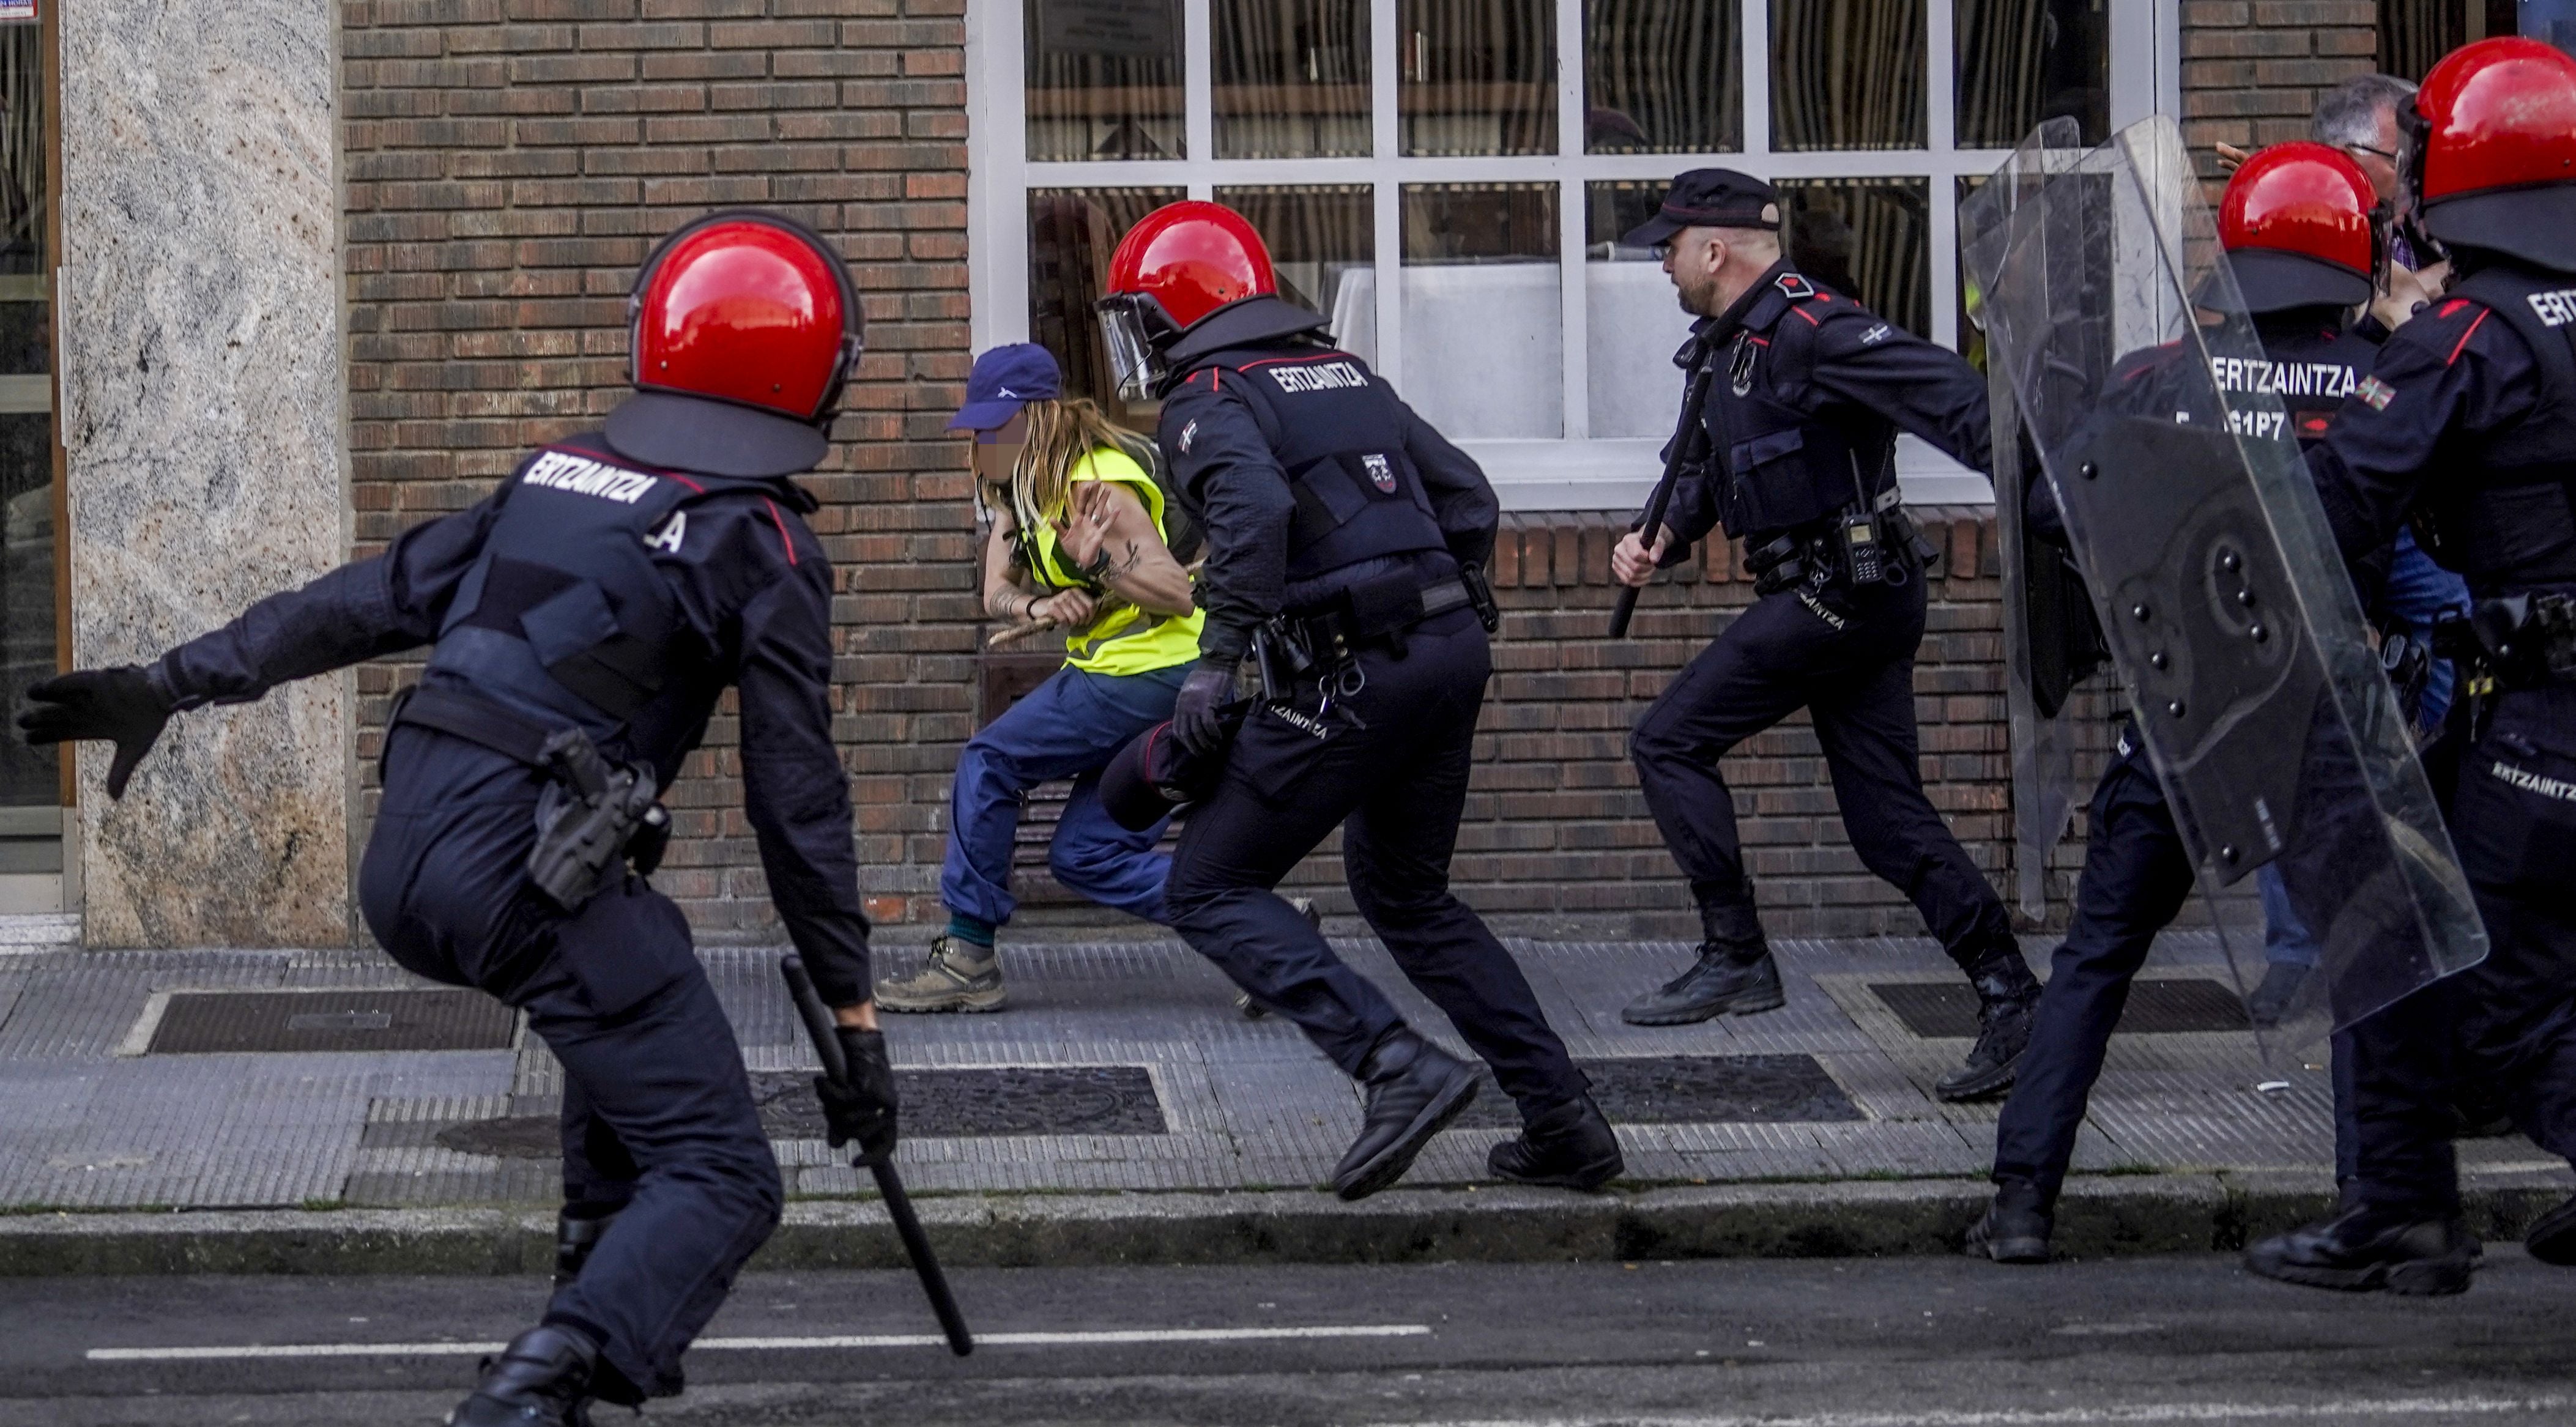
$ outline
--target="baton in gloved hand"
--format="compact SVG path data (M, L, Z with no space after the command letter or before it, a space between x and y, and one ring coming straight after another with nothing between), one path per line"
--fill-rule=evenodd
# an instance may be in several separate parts
M870 1166L889 1215L954 1354L962 1357L972 1352L973 1340L893 1164L881 1161ZM849 1068L837 1035L834 1016L816 989L799 956L789 955L782 960L782 974L828 1077L846 1083Z
M1712 370L1705 362L1688 383L1682 410L1682 424L1668 449L1664 470L1645 507L1640 532L1645 548L1651 551L1661 530L1679 474L1696 444L1701 429L1699 411ZM1610 639L1625 639L1643 587L1621 585L1609 628Z

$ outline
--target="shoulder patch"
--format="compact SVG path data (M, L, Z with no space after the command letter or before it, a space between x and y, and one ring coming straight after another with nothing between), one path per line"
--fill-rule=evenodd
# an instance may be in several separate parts
M1774 285L1784 296L1794 301L1802 301L1816 298L1821 295L1811 282L1802 275L1795 272L1785 272L1775 279Z
M2372 376L2363 380L2354 392L2356 398L2376 411L2384 412L2397 393L2394 388L2376 376Z

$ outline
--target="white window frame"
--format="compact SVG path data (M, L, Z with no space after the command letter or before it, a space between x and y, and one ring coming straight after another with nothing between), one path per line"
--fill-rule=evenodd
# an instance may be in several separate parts
M1206 200L1218 186L1368 184L1373 197L1375 265L1383 279L1401 266L1400 196L1407 183L1558 182L1559 262L1578 279L1586 246L1587 182L1661 180L1696 166L1733 166L1769 179L1904 178L1928 180L1932 337L1957 346L1957 179L1994 171L2010 151L1954 147L1954 0L1920 0L1926 10L1928 143L1924 149L1778 153L1770 151L1769 0L1710 0L1739 5L1744 149L1730 153L1507 156L1404 156L1399 151L1397 0L1371 0L1372 157L1217 160L1214 142L1211 0L1182 0L1186 159L1032 162L1026 158L1023 0L968 0L970 331L976 349L1028 339L1027 194L1031 188L1164 187ZM1550 440L1463 440L1459 444L1481 462L1508 510L1629 510L1640 504L1656 476L1661 439L1593 439L1589 435L1587 283L1561 279L1564 437ZM2109 108L2114 130L2156 112L2179 114L2179 0L2110 5ZM1899 438L1896 465L1907 500L1919 504L1983 504L1992 500L1987 481L1909 434ZM1584 134L1582 0L1555 0L1559 146L1581 146ZM1376 283L1377 368L1392 374L1402 371L1401 283Z

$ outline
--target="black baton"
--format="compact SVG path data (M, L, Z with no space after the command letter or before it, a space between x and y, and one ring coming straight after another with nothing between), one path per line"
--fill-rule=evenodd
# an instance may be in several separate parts
M894 1166L886 1160L869 1166L894 1226L954 1354L962 1357L972 1352L972 1338ZM780 969L828 1077L847 1084L848 1066L837 1036L834 1015L822 1000L800 958L792 954L783 959Z
M1662 526L1680 471L1690 450L1696 445L1699 428L1698 410L1711 372L1705 365L1692 378L1686 390L1681 423L1668 450L1664 470L1645 507L1640 531L1645 550L1651 552ZM1610 639L1625 639L1643 587L1621 585L1609 628Z

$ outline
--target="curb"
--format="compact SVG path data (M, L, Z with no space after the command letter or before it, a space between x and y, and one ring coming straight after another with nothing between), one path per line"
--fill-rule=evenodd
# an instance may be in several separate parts
M916 1203L942 1261L952 1267L1601 1261L1698 1258L1899 1256L1953 1253L1991 1191L1982 1180L1913 1180L1665 1188L1595 1197L1522 1189L1398 1189L1351 1206L1314 1191L934 1197ZM530 1209L354 1209L37 1215L0 1218L0 1278L81 1275L310 1274L516 1275L551 1270L553 1213ZM2091 1177L2070 1181L2059 1209L2057 1249L2069 1258L2224 1250L2332 1212L2332 1185L2319 1174L2261 1173ZM751 1267L766 1271L901 1268L905 1263L880 1205L870 1199L796 1202ZM2565 1174L2518 1174L2475 1181L2464 1191L2471 1227L2490 1241L2516 1238L2531 1219L2567 1196Z

